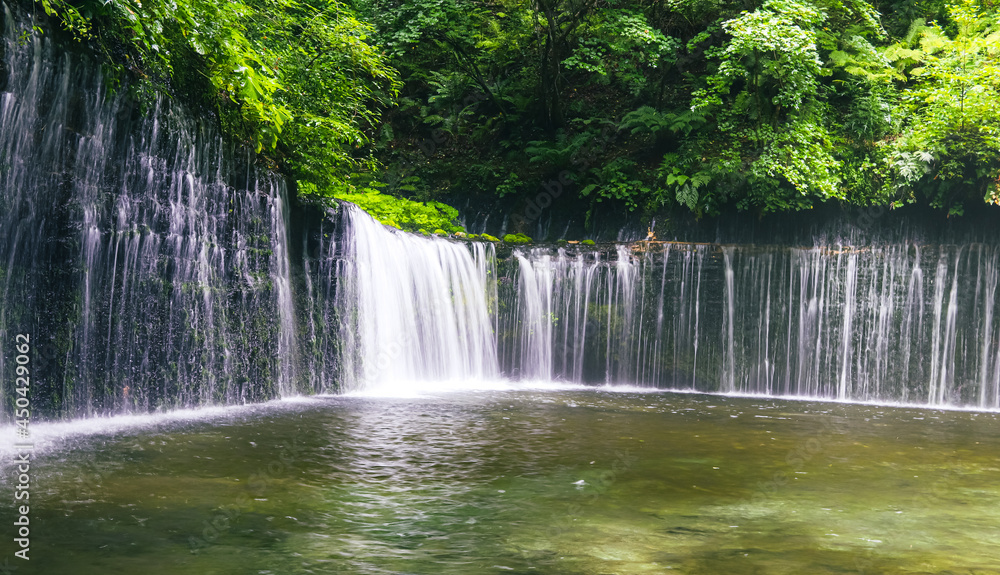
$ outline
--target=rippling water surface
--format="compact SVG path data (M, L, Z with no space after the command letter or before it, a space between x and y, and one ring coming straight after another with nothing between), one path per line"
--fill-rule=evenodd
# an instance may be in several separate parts
M33 462L31 562L16 561L20 573L241 574L255 573L444 574L511 573L584 574L696 573L711 574L839 573L1000 573L1000 432L998 414L737 397L576 389L560 390L498 389L404 397L332 397L211 412L196 418L151 419L112 428L115 420L78 426L37 428L36 434L52 436ZM5 465L0 514L13 518L11 469ZM10 537L3 535L3 555L12 555Z

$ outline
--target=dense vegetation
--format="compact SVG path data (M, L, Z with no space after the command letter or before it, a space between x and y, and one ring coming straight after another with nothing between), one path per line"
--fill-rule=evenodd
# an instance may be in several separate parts
M702 216L734 208L761 213L808 208L831 199L856 205L926 203L954 214L1000 197L1000 38L996 3L957 0L953 3L909 0L871 4L858 0L769 0L765 1L677 0L625 2L576 0L496 1L381 0L358 3L361 14L376 24L378 44L388 47L403 82L399 106L391 111L378 141L380 159L426 198L438 193L516 194L528 201L540 196L543 181L572 180L572 195L592 210L604 202L631 210L689 209Z
M371 40L372 29L343 4L321 0L110 0L39 0L38 5L77 40L89 43L107 58L111 81L136 92L135 96L145 100L161 92L181 99L218 123L223 134L258 151L260 159L294 179L303 195L323 196L365 194L374 197L374 191L358 189L359 174L375 174L379 165L370 150L370 135L376 132L382 110L394 103L399 87L398 75ZM409 215L408 223L422 222L419 215L430 213L435 226L450 224L454 213L442 214L433 207L387 196L377 203ZM44 28L36 25L34 33L43 33Z
M688 210L700 216L736 209L760 213L805 209L830 200L860 206L923 203L955 216L984 202L1000 204L1000 8L996 1L949 0L740 0L355 0L351 5L319 0L198 0L92 1L42 0L41 4L80 37L90 37L125 73L143 77L216 113L227 135L250 143L297 182L303 194L351 197L400 227L448 230L455 213L434 201L472 196L478 200L502 198L517 211L554 199L589 214L599 206L628 211Z

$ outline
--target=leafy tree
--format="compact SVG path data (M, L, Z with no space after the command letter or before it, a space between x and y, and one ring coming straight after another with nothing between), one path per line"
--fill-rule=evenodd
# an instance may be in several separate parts
M356 152L367 142L382 107L390 104L398 88L395 71L386 65L384 56L370 43L371 27L357 19L346 6L334 0L255 0L219 2L202 0L85 0L79 3L66 0L41 0L46 13L58 18L78 39L94 42L122 76L131 76L158 88L207 105L218 117L225 134L268 154L269 159L295 178L314 183L319 194L357 169L375 166Z
M931 206L946 209L956 215L963 213L968 200L983 198L986 202L1000 203L1000 33L995 14L985 13L971 0L947 6L956 30L952 36L938 24L916 21L905 39L886 48L886 55L910 81L903 93L902 103L908 115L906 128L899 137L885 143L885 159L889 174L887 185L891 186L898 198L914 201L919 194L925 195Z
M379 49L371 43L372 27L358 20L343 4L329 0L254 0L254 18L248 26L248 33L262 53L268 54L280 83L275 100L290 110L291 118L283 135L271 133L271 146L278 148L286 172L295 178L315 183L321 192L330 193L348 180L349 175L360 169L371 170L377 166L372 157L360 156L357 151L368 145L379 121L381 110L393 105L399 87L396 72L388 64Z
M994 0L636 0L352 0L350 6L329 0L112 0L39 0L74 36L96 43L117 65L121 76L140 78L216 116L228 136L260 150L263 158L299 182L300 193L353 198L385 221L407 229L458 230L441 201L482 202L525 213L544 185L559 181L558 210L575 210L586 222L596 209L629 211L684 210L702 216L735 209L761 213L812 208L823 201L862 205L924 202L957 215L978 201L1000 203L1000 85L998 9Z
M693 92L692 109L711 119L710 133L686 142L680 155L669 155L661 169L667 188L673 188L678 202L698 212L715 213L728 201L736 200L738 208L771 211L808 208L815 200L844 199L846 194L842 178L842 164L829 99L835 93L824 79L838 72L848 77L859 76L862 81L887 77L886 67L866 38L879 34L876 16L863 2L825 5L790 0L768 0L759 8L723 22L721 28L730 38L724 45L705 51L709 58L718 62L714 72L705 78L703 87ZM836 28L848 30L839 38L828 31Z

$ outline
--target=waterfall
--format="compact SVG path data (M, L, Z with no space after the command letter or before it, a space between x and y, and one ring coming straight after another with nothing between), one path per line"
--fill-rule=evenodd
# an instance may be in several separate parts
M520 284L519 300L523 302L523 319L521 323L521 374L523 378L534 379L551 380L553 375L552 354L554 345L553 338L554 325L557 321L554 315L552 296L557 286L553 285L553 266L550 256L544 255L539 258L536 265L521 254L516 255L522 277Z
M1000 323L995 312L1000 246L983 243L924 245L908 242L858 247L847 245L800 247L666 243L637 244L604 250L534 248L515 252L508 270L508 310L500 320L499 349L502 370L509 376L595 383L630 384L680 389L829 398L856 401L898 401L1000 408Z
M507 373L523 379L555 379L578 382L631 383L654 385L660 383L661 347L664 337L663 292L650 294L646 287L654 266L645 258L633 258L628 245L618 245L613 256L596 251L570 253L563 247L552 253L546 247L514 252L517 265L512 272L517 278L507 278L510 285L507 296L508 312L500 321L501 361ZM654 328L641 319L656 313L659 320Z
M341 373L340 390L353 390L388 383L457 381L492 379L498 376L496 346L493 331L494 321L488 306L490 289L487 284L495 278L493 245L477 242L468 244L439 238L427 238L387 228L354 206L347 206L344 213L342 246L338 249L343 263L337 280L336 305L340 314Z
M725 306L723 336L725 341L724 345L725 349L721 390L731 392L736 390L735 369L736 358L735 353L735 298L734 275L732 260L735 249L731 246L723 248L724 264L724 294Z
M255 167L253 155L224 143L214 126L165 96L139 103L127 88L109 92L99 62L58 48L50 38L32 33L26 18L5 7L0 139L0 342L25 332L32 336L32 409L53 418L261 400L303 392L337 392L395 383L514 379L633 385L670 389L1000 408L1000 315L996 310L1000 272L1000 240L927 241L917 233L893 233L892 240L816 240L810 245L733 245L655 241L607 246L510 247L409 234L382 226L354 206L292 206L283 179ZM0 354L0 396L10 419L15 369L7 352Z
M28 20L5 7L3 65L8 77L0 95L0 289L0 341L9 342L16 333L29 332L34 343L32 406L38 412L67 417L217 403L257 401L293 391L296 374L295 324L287 243L287 201L283 181L254 169L251 158L225 146L215 129L162 96L140 106L125 87L112 94L105 86L101 66L84 56L59 49L49 37L32 32ZM0 355L0 395L9 408L14 377L5 353Z

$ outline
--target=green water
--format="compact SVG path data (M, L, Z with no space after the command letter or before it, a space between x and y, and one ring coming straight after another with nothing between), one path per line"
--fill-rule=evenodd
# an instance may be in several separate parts
M31 561L12 560L19 573L239 574L374 573L441 574L516 573L577 574L1000 573L1000 428L997 414L664 393L577 391L495 391L442 394L408 399L342 397L241 408L183 421L156 421L106 433L68 434L33 463ZM11 471L5 467L0 514L13 517ZM12 558L13 527L7 527L0 550Z

